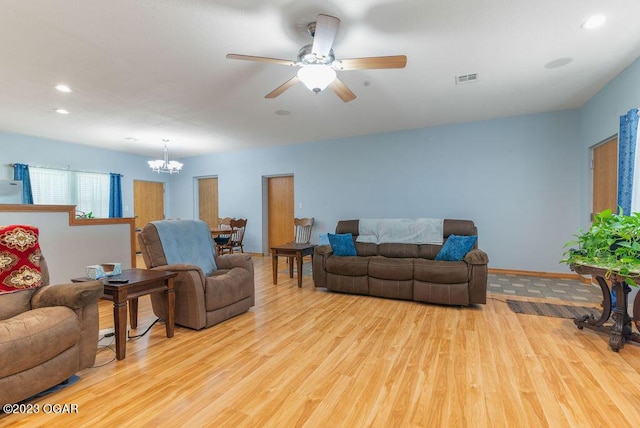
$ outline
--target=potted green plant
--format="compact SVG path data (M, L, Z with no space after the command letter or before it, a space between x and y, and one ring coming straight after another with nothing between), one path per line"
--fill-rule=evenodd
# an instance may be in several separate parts
M595 215L591 228L586 232L579 230L575 240L568 242L564 247L578 247L568 249L564 254L564 259L560 262L572 265L584 265L605 269L608 277L614 272L629 285L637 285L636 281L640 281L640 213L634 213L630 215L623 215L622 211L615 215L610 208Z

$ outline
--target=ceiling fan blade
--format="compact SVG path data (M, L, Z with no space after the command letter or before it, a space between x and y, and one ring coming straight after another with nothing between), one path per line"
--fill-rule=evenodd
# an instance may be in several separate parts
M263 57L253 56L234 54L227 54L225 58L230 59L241 60L258 62L271 63L285 65L295 66L296 64L294 61L274 58Z
M317 18L312 49L312 53L316 55L316 57L322 58L328 56L332 47L340 23L340 19L328 15L320 14Z
M408 58L404 55L397 55L395 56L369 57L335 60L332 65L334 69L341 71L344 70L378 69L404 68Z
M283 84L281 85L265 96L265 98L274 98L280 95L288 89L295 85L296 84L300 81L297 76L294 76Z
M353 101L356 97L356 96L342 81L337 78L330 84L330 88L345 102Z

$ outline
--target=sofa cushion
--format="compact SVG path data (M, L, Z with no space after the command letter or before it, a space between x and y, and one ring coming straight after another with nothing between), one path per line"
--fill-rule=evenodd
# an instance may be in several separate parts
M435 260L451 261L459 261L463 260L465 255L471 250L477 241L477 235L468 236L450 235L441 249L435 258Z
M0 226L0 294L14 292L37 287L43 285L43 281L40 263L41 252L38 240L38 227L26 225L11 225L9 226Z
M414 273L414 259L410 258L390 258L377 256L379 257L371 257L368 266L368 275L373 278L392 280L412 280Z
M468 282L468 277L469 273L467 264L463 262L438 261L425 259L416 259L414 262L414 279L427 282L440 283L445 284L464 283Z
M469 293L469 287L467 283L446 283L448 284L430 282L414 281L414 291L413 300L423 302L450 305L457 305L468 306L470 302Z
M379 255L386 257L395 258L414 258L418 257L418 253L419 245L415 244L395 243L384 243L378 245L378 251Z
M327 289L334 291L346 293L368 295L369 293L369 278L366 276L351 276L339 275L331 273L327 273Z
M31 299L35 289L28 289L17 292L3 294L0 298L0 320L7 319L29 310L31 309Z
M378 255L378 245L373 243L355 242L356 251L358 256L366 257L369 256L374 256Z
M326 261L326 272L346 276L366 276L368 272L369 257L341 257L329 256Z
M80 341L80 326L77 315L72 309L62 306L40 308L28 311L6 320L0 321L0 352L3 362L0 366L0 377L5 377L34 367L53 358Z
M423 244L425 245L419 245L418 254L418 258L434 260L436 256L442 247L442 245Z
M339 257L348 256L355 256L357 255L353 239L351 234L333 234L329 233L328 238L333 251L334 255Z
M402 281L396 280L389 280L369 277L369 294L373 296L405 300L413 300L414 293L413 288L414 280L406 280Z

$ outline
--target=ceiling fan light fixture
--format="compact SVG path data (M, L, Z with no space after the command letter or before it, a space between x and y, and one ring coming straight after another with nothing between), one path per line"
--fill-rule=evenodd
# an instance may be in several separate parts
M336 77L336 73L334 69L327 65L321 64L308 64L310 65L305 65L300 68L297 74L298 79L303 82L308 89L317 93L325 89Z

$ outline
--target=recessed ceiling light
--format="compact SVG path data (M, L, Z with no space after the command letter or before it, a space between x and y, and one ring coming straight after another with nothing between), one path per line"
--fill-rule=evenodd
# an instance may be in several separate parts
M59 109L55 109L54 111L60 114L69 114L69 112L68 111L64 109L58 108Z
M545 64L544 67L548 69L553 69L562 67L567 65L573 61L572 58L560 58L553 60Z
M69 87L69 86L63 84L59 84L55 86L55 89L61 92L63 92L67 93L71 92L71 89Z
M586 29L588 30L597 28L603 26L606 21L606 16L602 15L595 15L586 20L581 26L581 28Z

